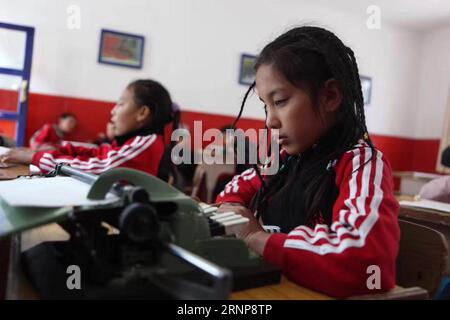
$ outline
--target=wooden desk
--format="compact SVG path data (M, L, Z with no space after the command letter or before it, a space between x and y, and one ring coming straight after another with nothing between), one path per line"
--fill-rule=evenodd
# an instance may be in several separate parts
M14 166L7 168L0 168L0 180L6 180L13 179L20 175L27 175L30 173L29 168L28 166L22 165L16 165L18 166Z
M394 178L400 179L400 194L406 194L411 195L418 194L420 190L425 184L434 179L441 177L442 175L426 173L421 172L401 171L394 171L393 174Z
M426 184L431 181L438 178L442 177L442 175L431 173L420 172L404 171L394 171L393 174L394 178L400 179L399 193L405 195L414 195L419 193L421 188Z
M273 285L257 288L250 289L242 291L232 293L230 297L231 300L329 300L333 299L333 298L315 291L299 286L292 282L287 279L283 276L281 280L280 284Z

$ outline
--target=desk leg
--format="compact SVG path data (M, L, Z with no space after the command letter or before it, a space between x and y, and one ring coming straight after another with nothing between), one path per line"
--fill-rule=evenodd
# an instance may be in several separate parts
M38 299L38 296L29 282L26 278L22 269L21 260L21 252L41 243L47 241L65 241L69 239L69 235L60 227L56 224L50 224L7 237L0 239L0 300L8 299L9 300L24 299L31 300Z
M21 265L20 261L21 249L21 233L15 234L11 236L10 247L9 266L7 276L6 290L5 295L5 299L10 300L18 300L18 290L19 286L18 282L19 278L19 272L21 272Z
M10 255L11 241L11 237L8 237L0 239L0 300L4 300L6 297L6 290L8 278L9 263Z

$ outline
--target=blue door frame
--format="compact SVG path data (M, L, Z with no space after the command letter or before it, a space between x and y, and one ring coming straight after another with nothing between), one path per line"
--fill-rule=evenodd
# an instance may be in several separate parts
M24 146L26 121L28 110L28 103L30 80L34 34L34 28L32 27L23 26L5 23L0 23L0 28L25 32L26 34L25 55L24 64L21 69L13 69L0 67L0 74L19 76L22 78L22 86L21 86L17 112L6 112L0 110L0 119L16 121L17 123L16 136L17 146ZM26 84L24 88L23 84Z

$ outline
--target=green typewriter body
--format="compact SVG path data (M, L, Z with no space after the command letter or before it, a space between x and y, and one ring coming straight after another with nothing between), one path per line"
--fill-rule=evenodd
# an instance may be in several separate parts
M231 291L280 282L280 271L267 264L257 255L249 250L243 241L230 236L212 236L209 218L197 202L158 178L136 170L123 168L114 169L97 176L87 174L67 166L59 166L54 174L70 176L90 184L88 199L101 200L110 192L116 193L117 200L107 205L51 208L13 207L0 199L0 237L10 235L47 223L58 222L70 235L69 241L53 244L60 249L50 258L44 258L48 253L48 248L34 248L34 252L24 252L25 268L32 281L44 297L53 298L105 298L146 298L225 299ZM76 265L85 271L84 293L69 292L65 297L65 283L60 285L56 281L63 282L63 272L68 265ZM55 270L54 274L61 273L59 277L42 282L39 275L45 270ZM48 266L46 260L55 260L55 255L61 258L61 265Z

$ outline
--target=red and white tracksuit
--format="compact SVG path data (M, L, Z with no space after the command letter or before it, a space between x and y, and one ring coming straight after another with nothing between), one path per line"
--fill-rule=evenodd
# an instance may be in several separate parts
M333 206L331 225L317 223L312 227L301 225L287 233L276 233L271 235L266 244L263 255L265 260L273 263L281 268L285 276L298 284L332 296L341 298L356 295L390 290L395 286L396 276L396 261L399 245L400 233L397 221L399 206L393 194L393 182L390 165L380 151L376 151L375 157L359 169L372 155L371 148L359 145L355 149L345 152L334 166L335 174L335 184L339 191ZM235 202L248 207L251 200L262 184L254 169L248 169L229 183L218 197L216 203ZM378 288L376 278L379 269L379 283Z
M95 174L99 174L115 167L125 167L140 170L156 176L158 171L159 165L164 152L164 143L161 135L152 134L144 136L135 136L127 140L124 144L119 146L115 140L111 145L103 144L97 147L90 148L75 146L69 143L59 146L57 150L44 151L36 152L31 163L40 168L43 173L47 173L53 170L58 163L65 163L69 164L74 168Z
M63 140L64 136L62 132L58 128L56 124L47 123L40 129L34 133L30 140L30 149L37 149L42 146L57 146L61 144Z

